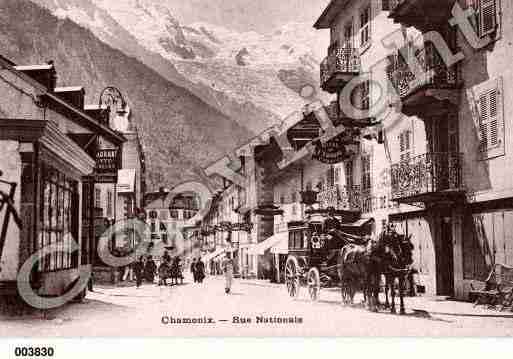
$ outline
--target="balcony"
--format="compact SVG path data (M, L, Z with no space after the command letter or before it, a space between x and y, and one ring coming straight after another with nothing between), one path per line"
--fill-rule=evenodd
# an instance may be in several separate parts
M96 154L96 163L95 172L100 174L105 173L116 173L120 167L120 155L119 157L120 151L117 149L104 149L102 150L98 150Z
M337 43L335 43L328 48L328 55L322 62L320 66L320 83L322 89L330 93L335 93L340 90L350 81L355 77L358 76L361 70L361 63L359 54L357 49L341 46Z
M412 26L424 33L425 32L433 29L440 24L447 24L451 16L451 10L456 0L389 0L390 11L389 18L393 19L396 22L408 27Z
M439 202L455 201L459 199L464 193L462 181L462 153L428 153L412 158L409 160L391 166L391 175L392 199L398 203Z
M331 186L319 192L317 196L317 200L321 209L325 209L332 207L336 210L354 212L361 212L363 203L360 188L359 186L347 187L349 186Z
M412 48L408 51L414 54L415 58L420 67L419 73L414 73L408 65L408 61L404 60L401 54L396 54L389 57L389 65L387 68L388 77L402 103L402 112L409 116L417 116L421 118L427 118L434 114L442 114L453 109L459 104L459 90L462 84L458 65L454 65L448 69L441 57L432 43L427 43L421 48Z

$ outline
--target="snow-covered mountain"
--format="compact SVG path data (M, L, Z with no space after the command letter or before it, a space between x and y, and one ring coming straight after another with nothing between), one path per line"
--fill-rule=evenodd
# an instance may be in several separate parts
M310 24L300 23L289 23L266 35L253 32L238 33L232 30L206 23L182 24L173 14L173 9L164 0L32 0L50 9L58 17L66 17L89 29L103 41L139 59L173 82L188 89L250 130L258 132L298 109L306 101L298 94L306 84L318 89L318 73L319 63L327 46L327 35L314 30Z

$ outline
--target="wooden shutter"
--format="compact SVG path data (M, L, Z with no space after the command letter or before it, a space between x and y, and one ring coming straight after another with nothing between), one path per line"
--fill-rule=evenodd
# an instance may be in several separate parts
M497 0L479 0L479 35L482 37L491 34L495 32L497 27Z
M480 149L484 152L499 147L502 143L500 136L501 129L500 128L502 120L500 115L502 104L501 98L502 94L500 93L498 88L493 88L479 95L479 129L481 137L480 140Z
M361 11L360 16L360 45L361 47L365 46L369 43L371 34L370 35L371 28L370 30L371 18L371 10L370 6L368 6Z

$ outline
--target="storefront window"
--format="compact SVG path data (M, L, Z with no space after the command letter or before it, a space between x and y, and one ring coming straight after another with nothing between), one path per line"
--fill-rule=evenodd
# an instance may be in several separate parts
M52 253L42 258L39 264L39 271L46 272L74 268L78 266L78 253L64 253L68 248L64 241L66 239L72 239L78 243L78 212L79 198L77 186L77 182L71 179L49 166L43 164L42 171L41 192L40 196L41 210L40 208L41 231L39 235L38 248L39 249L52 244L57 243L60 251Z

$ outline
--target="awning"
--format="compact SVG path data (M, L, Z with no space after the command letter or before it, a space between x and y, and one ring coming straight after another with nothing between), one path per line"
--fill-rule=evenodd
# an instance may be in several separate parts
M272 247L271 248L271 253L276 254L288 254L288 236L284 236L286 237L281 238L279 242L277 243Z
M214 252L206 254L206 255L202 257L202 261L207 262L221 255L225 252L225 248L218 248L220 249L216 249Z
M372 220L372 218L362 218L364 219L360 219L352 223L345 223L341 224L342 227L346 227L359 228L363 226Z
M135 169L122 169L118 170L118 175L117 192L120 193L134 193L135 191L135 181L136 173Z
M249 253L255 255L264 255L265 251L269 249L278 243L285 238L287 241L288 239L288 232L280 232L270 237L264 241L257 244L249 248Z

